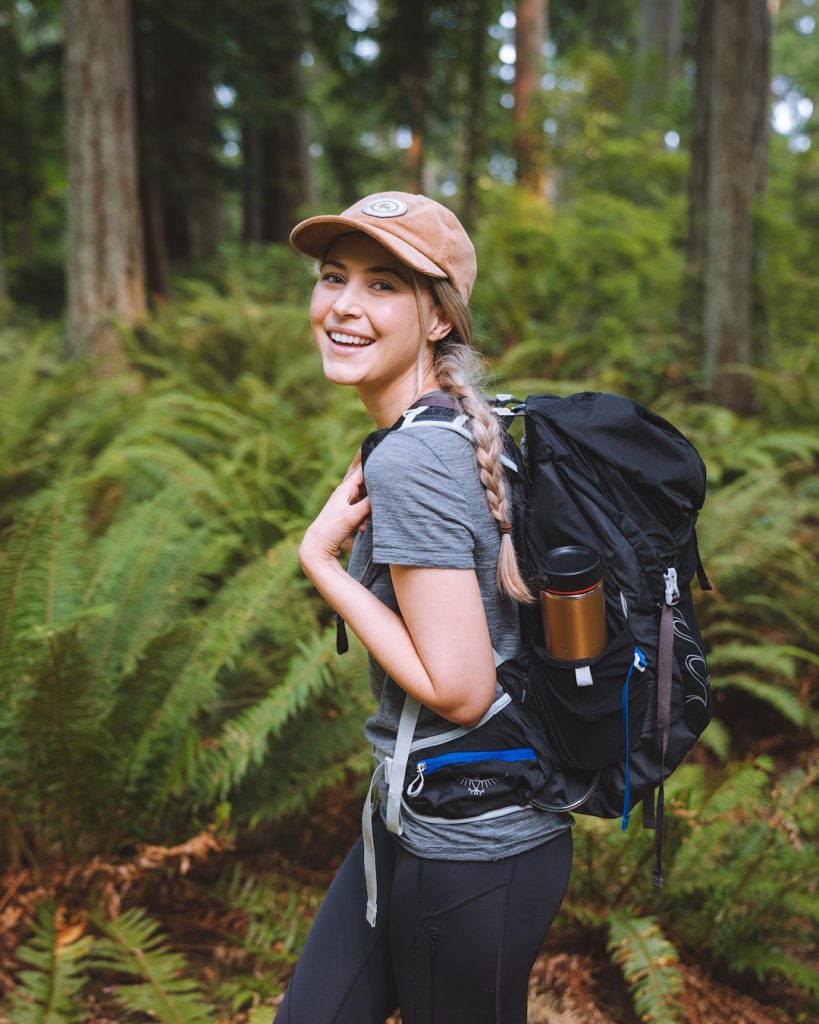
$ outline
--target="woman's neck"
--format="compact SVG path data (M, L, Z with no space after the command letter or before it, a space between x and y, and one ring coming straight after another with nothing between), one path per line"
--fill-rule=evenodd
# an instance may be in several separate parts
M431 369L424 378L419 392L415 375L410 378L394 382L394 384L384 389L372 390L362 387L357 388L362 401L378 427L390 427L420 396L433 391L440 390L441 386Z

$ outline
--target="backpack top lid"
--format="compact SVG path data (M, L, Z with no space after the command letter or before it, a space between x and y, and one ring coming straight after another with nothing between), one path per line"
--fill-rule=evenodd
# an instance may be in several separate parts
M679 430L660 416L624 396L599 392L583 392L563 398L550 395L531 395L526 400L526 440L530 465L535 466L542 460L580 459L615 501L624 493L641 494L650 505L662 505L666 515L675 520L674 509L678 510L680 522L702 508L705 496L706 478L705 466L697 451Z

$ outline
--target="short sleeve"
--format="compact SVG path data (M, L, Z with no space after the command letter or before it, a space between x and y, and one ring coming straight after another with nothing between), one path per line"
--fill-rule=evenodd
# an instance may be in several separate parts
M386 437L368 458L365 469L365 480L372 507L373 559L374 563L441 568L475 568L475 535L466 500L456 478L442 459L416 434L394 432Z

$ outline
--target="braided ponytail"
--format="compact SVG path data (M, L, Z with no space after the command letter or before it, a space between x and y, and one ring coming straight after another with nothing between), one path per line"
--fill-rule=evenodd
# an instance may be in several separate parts
M472 346L472 326L469 310L455 289L447 280L432 279L430 285L433 299L444 311L453 324L451 333L436 345L433 367L436 378L442 389L454 398L471 421L471 429L476 441L476 455L480 470L480 477L492 516L501 531L501 537L497 573L498 588L505 595L519 602L530 603L533 597L521 575L511 535L512 509L501 456L503 451L502 428L495 413L480 391L484 374L479 355Z

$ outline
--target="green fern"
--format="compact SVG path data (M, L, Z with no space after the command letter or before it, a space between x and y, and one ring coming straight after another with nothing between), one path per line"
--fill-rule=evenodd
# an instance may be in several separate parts
M199 634L164 686L160 703L156 706L135 745L129 760L128 775L132 782L140 776L151 759L162 746L169 752L176 750L178 741L199 710L205 707L217 696L219 671L232 668L245 647L263 626L266 619L287 599L289 582L297 564L294 545L284 543L267 559L252 563L236 574L217 596L199 625ZM168 752L162 755L167 763Z
M28 943L18 950L18 958L31 969L21 970L17 978L17 986L12 996L9 1015L10 1024L77 1024L84 1018L81 994L87 983L86 972L89 966L94 939L88 935L66 942L58 932L56 910L52 905L44 904L37 909L37 915L32 924L33 935Z
M92 644L98 669L107 679L132 672L151 641L170 630L192 612L193 605L208 595L206 579L218 576L237 541L220 529L218 521L202 519L190 505L189 496L180 489L171 487L159 492L153 499L133 505L114 523L95 546L95 572L84 596L86 603L112 604L113 614L96 629Z
M287 723L304 708L308 701L315 701L324 690L339 682L335 674L338 668L335 631L334 627L318 634L308 643L296 645L298 652L291 660L284 678L276 682L268 694L247 710L227 721L217 742L216 753L205 779L207 785L206 796L224 799L231 788L242 782L250 766L259 766L267 754L272 741L279 736ZM362 658L353 654L354 668L363 676L367 668ZM349 664L343 667L349 672Z
M194 978L187 962L182 955L169 949L159 929L159 925L140 908L133 908L111 922L96 918L95 923L105 937L98 939L95 945L94 967L134 978L130 983L119 983L114 986L116 998L128 1012L146 1013L164 1024L206 1024L213 1019L212 1009L204 1000L198 983Z
M642 1021L669 1024L684 1019L684 1012L679 1000L683 987L678 955L674 947L664 936L655 917L633 918L615 914L610 918L608 947L613 960L620 967L632 993L636 1012Z

